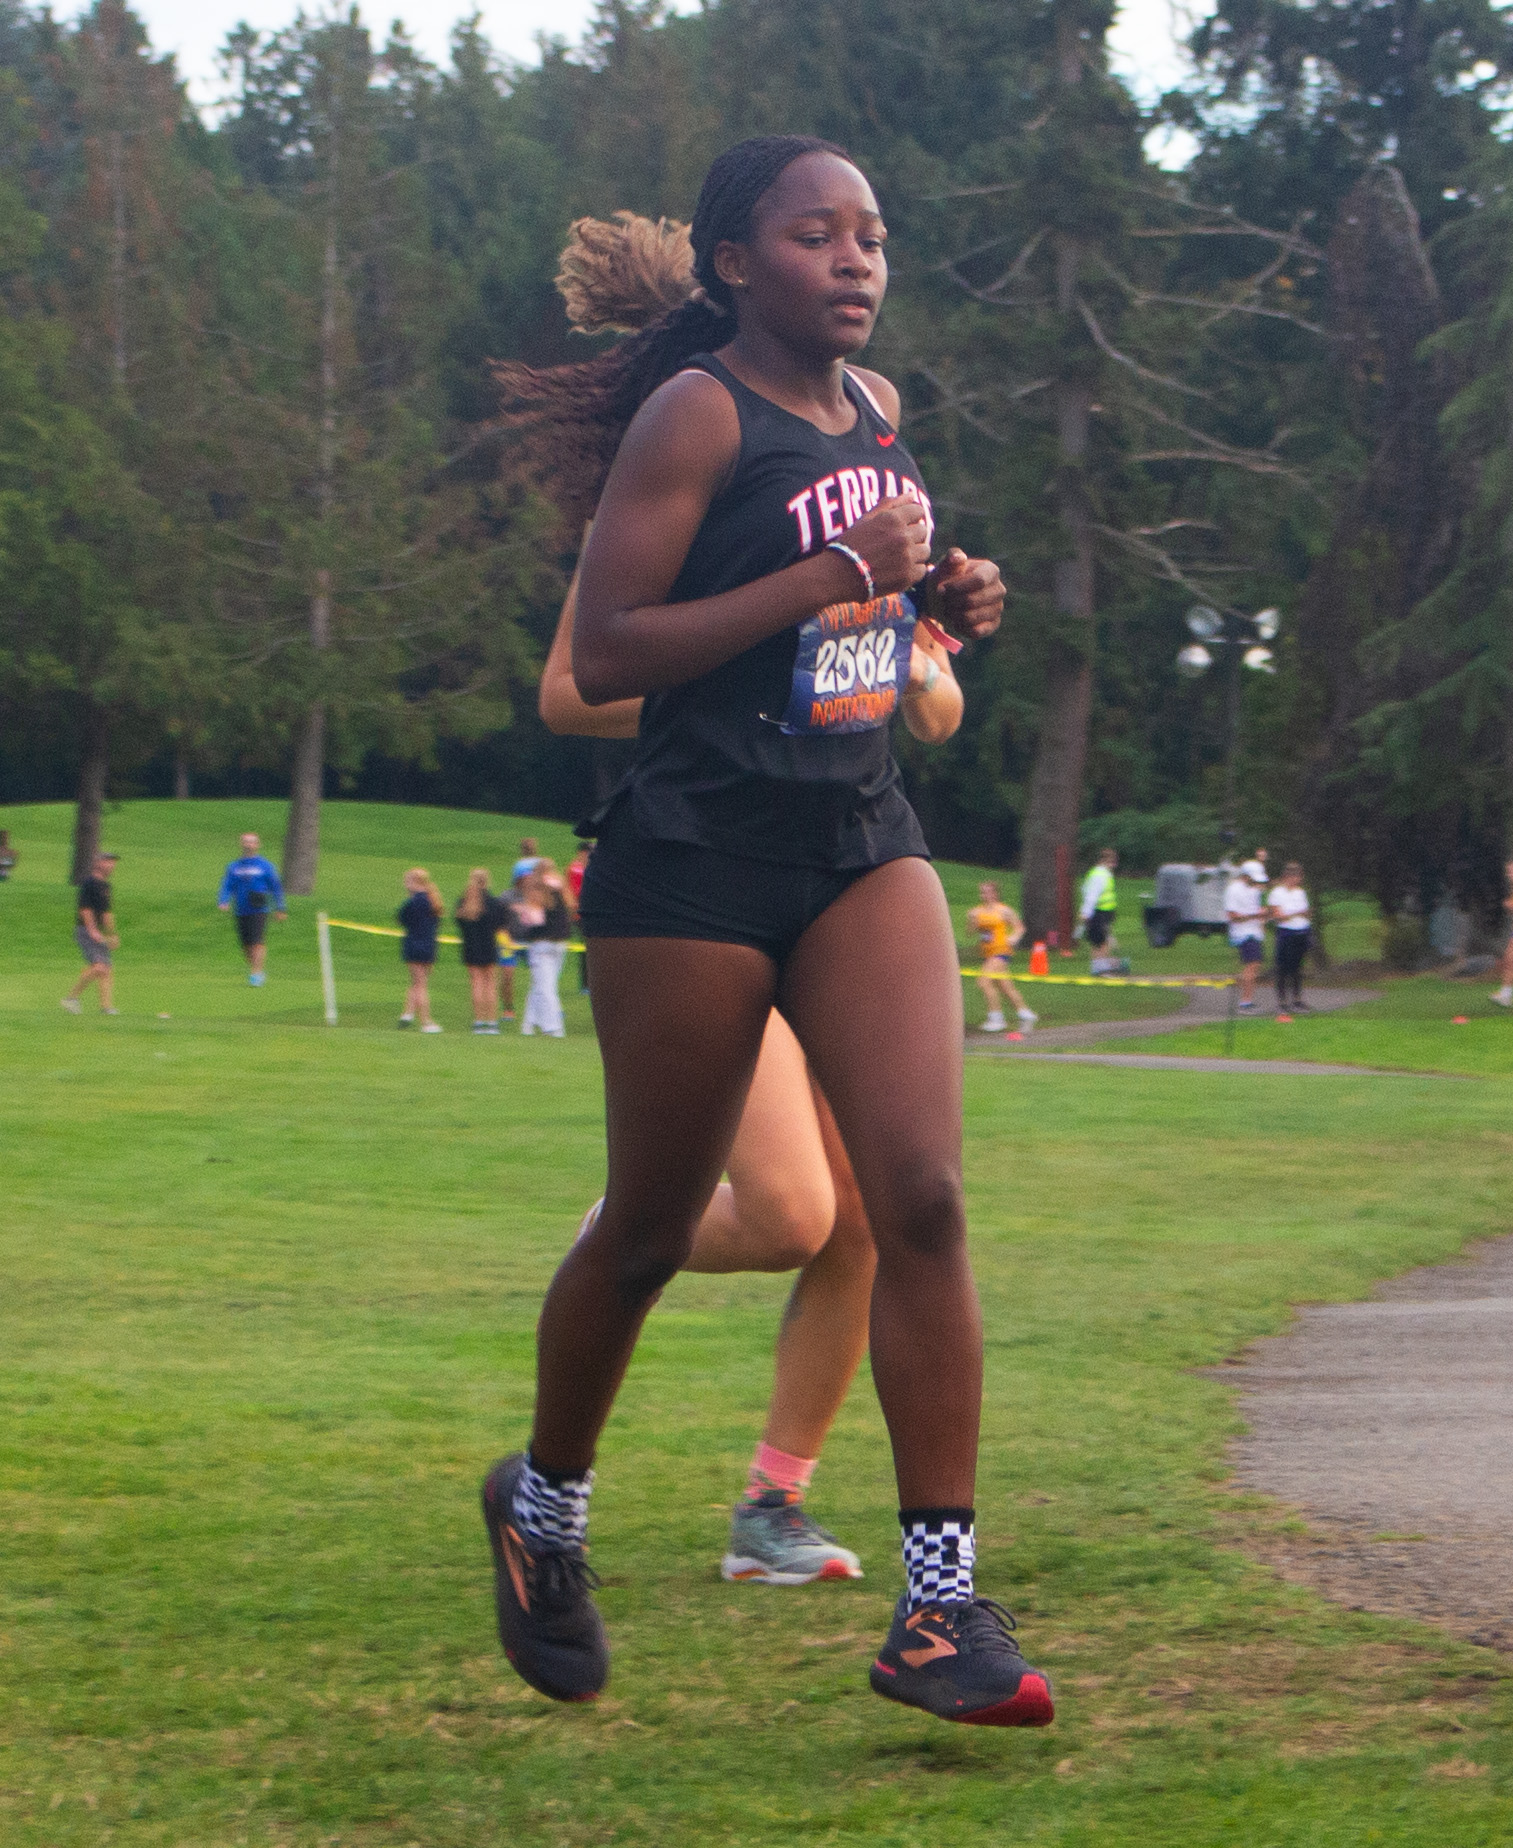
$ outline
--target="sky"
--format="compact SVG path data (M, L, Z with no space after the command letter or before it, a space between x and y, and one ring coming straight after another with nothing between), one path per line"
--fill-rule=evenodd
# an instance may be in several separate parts
M224 87L216 69L216 52L230 29L242 20L263 30L287 24L298 9L299 0L133 0L158 52L173 51L195 102L212 107ZM1202 0L1124 0L1110 42L1118 68L1143 99L1153 99L1177 80L1183 68L1176 37L1188 29L1194 5L1202 11ZM523 62L534 62L538 35L546 33L576 42L592 13L594 0L478 0L484 31L499 52ZM363 0L362 11L379 37L394 16L404 20L421 53L444 63L451 22L470 10L469 0L455 0L455 7L430 0ZM323 11L319 0L306 0L308 12Z

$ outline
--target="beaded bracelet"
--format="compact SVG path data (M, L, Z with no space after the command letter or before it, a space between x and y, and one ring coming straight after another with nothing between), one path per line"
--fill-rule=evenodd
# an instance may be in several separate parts
M850 561L862 576L867 601L873 601L876 596L875 583L871 569L866 559L853 548L838 540L829 542L825 549L834 550Z

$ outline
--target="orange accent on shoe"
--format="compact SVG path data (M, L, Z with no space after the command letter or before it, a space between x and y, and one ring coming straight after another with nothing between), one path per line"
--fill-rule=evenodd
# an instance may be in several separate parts
M523 1542L517 1530L505 1523L502 1527L503 1551L507 1570L518 1602L522 1608L528 1608L529 1601L522 1568L517 1553L528 1558Z
M848 1580L859 1575L847 1566L843 1560L831 1559L825 1562L818 1575L818 1580Z
M930 1647L918 1649L900 1650L900 1657L911 1668L919 1669L931 1662L958 1655L957 1647L945 1637L935 1632L916 1629L928 1613L922 1610L906 1619L906 1629L921 1636Z

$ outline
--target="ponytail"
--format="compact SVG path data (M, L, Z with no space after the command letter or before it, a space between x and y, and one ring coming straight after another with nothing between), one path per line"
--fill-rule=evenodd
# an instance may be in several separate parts
M717 157L703 183L691 226L616 211L613 222L584 218L574 224L555 279L575 331L590 335L614 331L627 336L609 350L578 364L540 370L514 361L493 361L489 369L501 392L503 428L517 433L525 465L547 488L565 515L578 523L591 516L624 431L647 398L698 354L728 345L736 331L731 294L715 273L713 258L718 243L748 239L754 206L790 163L806 153L826 152L850 159L842 148L809 136L752 137Z

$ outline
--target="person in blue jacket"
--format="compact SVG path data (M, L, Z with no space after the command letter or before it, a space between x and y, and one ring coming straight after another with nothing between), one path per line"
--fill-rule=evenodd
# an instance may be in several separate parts
M264 940L267 918L270 911L282 922L287 916L282 885L276 867L261 854L258 834L247 832L240 837L241 856L227 865L218 896L219 910L234 914L238 937L249 967L249 985L263 987L265 980L266 945Z

